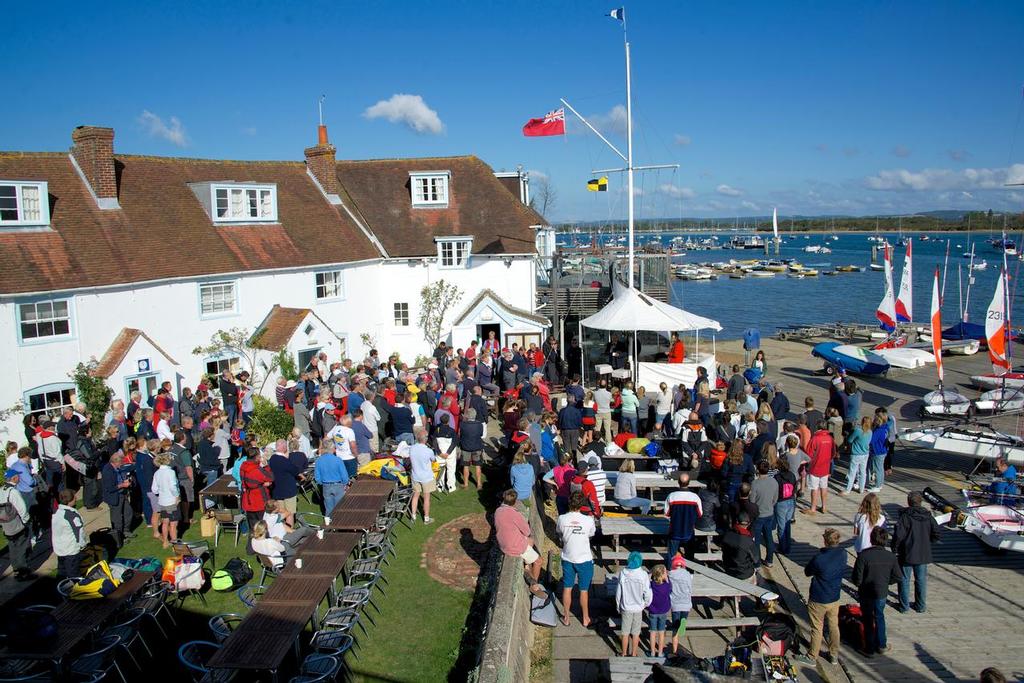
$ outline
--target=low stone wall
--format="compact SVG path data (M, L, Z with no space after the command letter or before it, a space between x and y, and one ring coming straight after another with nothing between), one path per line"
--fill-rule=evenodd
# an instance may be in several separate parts
M530 678L530 652L533 642L533 626L530 620L530 592L523 576L523 562L518 558L505 557L495 542L489 562L487 576L493 576L497 583L493 591L481 647L482 653L479 667L474 678L479 683L525 683ZM535 494L528 509L527 518L533 535L543 553L544 530Z

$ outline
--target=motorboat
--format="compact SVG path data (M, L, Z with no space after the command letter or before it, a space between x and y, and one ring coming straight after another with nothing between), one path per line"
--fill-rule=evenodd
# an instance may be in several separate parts
M972 383L976 386L982 389L988 390L1000 388L1016 389L1020 389L1024 388L1024 372L1009 372L1001 374L990 373L979 375L975 375L971 377Z
M890 368L890 364L886 359L874 352L856 346L834 342L825 342L815 345L812 349L812 356L820 358L824 361L826 371L833 372L841 369L854 374L873 375L882 375L887 373Z
M845 265L841 266L837 266L835 271L842 272L862 272L866 269L862 266L850 265Z
M976 271L982 271L987 269L987 262L983 260L970 264L970 269Z
M884 270L884 265L882 264L871 263L869 267L871 271L874 271L879 272Z
M829 254L833 252L829 247L822 245L807 245L803 251L808 253Z
M952 425L940 427L924 427L908 428L898 432L898 438L904 442L939 451L961 455L977 460L994 460L1001 457L1006 458L1009 463L1016 465L1024 465L1024 440L1016 436L1003 433L978 424Z

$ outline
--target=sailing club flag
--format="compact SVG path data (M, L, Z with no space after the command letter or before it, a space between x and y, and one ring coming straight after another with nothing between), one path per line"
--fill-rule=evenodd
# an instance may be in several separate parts
M589 180L587 184L587 190L593 192L606 192L608 189L608 176L603 176L599 178Z
M620 8L612 9L608 15L612 18L624 23L625 19L625 12L624 7L618 7Z
M565 122L564 107L547 113L543 118L534 118L529 120L523 127L523 134L528 137L537 136L552 136L565 134Z

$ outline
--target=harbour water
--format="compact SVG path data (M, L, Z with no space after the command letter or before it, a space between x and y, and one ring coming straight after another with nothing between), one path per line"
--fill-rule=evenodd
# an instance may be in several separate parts
M763 335L773 334L779 327L837 321L874 324L876 308L884 293L884 272L870 270L871 246L867 234L838 233L839 240L825 241L825 235L785 236L779 257L794 259L821 272L845 265L864 266L864 272L794 279L781 274L771 278L718 279L706 281L672 280L672 303L689 311L718 320L723 326L719 339L738 338L744 329L751 326L759 327ZM994 290L1002 262L1002 254L987 242L987 234L972 234L969 240L975 244L975 261L986 260L987 269L968 274L968 259L961 256L970 249L967 233L929 235L930 240L922 241L919 234L913 234L913 320L926 325L930 315L932 279L937 266L941 275L946 252L946 239L951 241L943 304L944 327L958 322L961 296L958 286L958 265L961 270L962 291L965 299L969 275L974 277L967 308L969 321L982 323ZM674 263L700 263L764 257L762 250L726 250L693 251L673 258ZM1020 264L1016 257L1008 257L1012 311L1011 320L1015 325L1024 291L1016 292L1015 284ZM896 234L884 235L893 246L894 286L898 291L906 247L895 246ZM833 250L831 254L805 253L805 246L823 244Z

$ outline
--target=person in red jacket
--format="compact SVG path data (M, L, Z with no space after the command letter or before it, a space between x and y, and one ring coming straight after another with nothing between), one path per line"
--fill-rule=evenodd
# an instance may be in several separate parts
M821 512L826 513L826 502L828 487L828 482L833 460L837 454L835 442L827 427L827 423L823 420L816 425L817 430L812 436L808 444L807 453L810 458L807 470L807 477L808 487L811 491L810 509L800 510L805 514L814 515L820 502Z
M598 519L602 516L602 512L595 485L588 479L587 474L590 465L586 459L581 459L577 465L575 476L571 479L569 487L569 495L576 491L582 492L586 503L580 508L580 512L586 515L591 515Z
M247 459L241 466L239 472L242 492L241 501L241 507L245 515L250 529L263 518L267 502L270 498L270 491L273 481L273 475L269 467L265 466L262 461L262 454L258 448L248 448L247 453Z
M685 356L685 347L677 333L672 333L670 348L668 354L668 363L673 364L683 363Z

